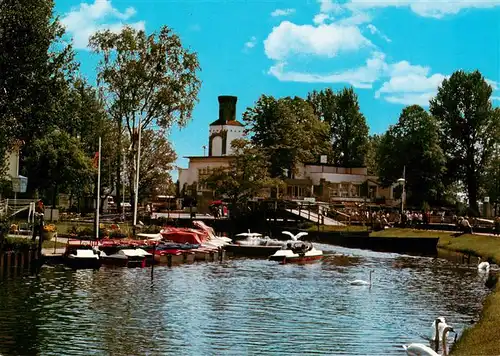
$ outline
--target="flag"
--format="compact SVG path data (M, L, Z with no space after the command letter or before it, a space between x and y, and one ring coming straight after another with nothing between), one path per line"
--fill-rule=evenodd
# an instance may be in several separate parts
M97 169L99 165L99 152L96 152L92 161L93 167Z

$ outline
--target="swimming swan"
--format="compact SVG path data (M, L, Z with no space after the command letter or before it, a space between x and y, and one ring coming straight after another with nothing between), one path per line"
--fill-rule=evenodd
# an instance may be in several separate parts
M406 351L407 355L416 356L448 356L447 347L447 340L446 336L448 332L455 332L451 326L446 325L443 330L442 344L443 352L441 355L434 350L432 350L429 346L419 343L413 343L407 346L403 345L404 350Z
M282 231L282 235L283 234L290 236L291 240L296 241L302 237L308 235L308 233L306 232L299 232L299 233L295 235L292 233L288 231Z
M488 261L481 262L481 257L478 258L479 262L479 263L477 267L479 271L489 271L490 267L490 265Z
M374 271L375 270L370 270L369 277L369 282L362 280L355 280L350 282L351 285L356 285L360 286L365 285L369 285L371 288L372 282L372 274Z

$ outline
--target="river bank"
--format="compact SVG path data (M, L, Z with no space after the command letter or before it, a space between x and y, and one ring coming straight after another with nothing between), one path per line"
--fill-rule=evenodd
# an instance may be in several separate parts
M464 332L452 350L451 355L461 356L480 355L500 355L500 285L498 282L493 288L492 292L485 301L479 321L472 327ZM500 265L500 237L488 235L477 235L465 234L455 237L455 233L437 231L433 231L402 229L390 229L388 230L374 232L370 235L381 237L393 237L397 236L406 237L439 237L438 248L461 253L468 255L476 256L495 264Z

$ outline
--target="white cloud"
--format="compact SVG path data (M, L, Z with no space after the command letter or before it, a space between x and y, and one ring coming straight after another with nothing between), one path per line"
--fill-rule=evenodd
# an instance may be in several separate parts
M265 52L268 58L276 60L283 60L292 55L301 54L334 57L340 52L355 51L363 47L372 46L371 42L361 34L360 30L354 26L343 26L335 24L321 25L317 27L310 25L297 25L288 21L283 21L279 26L275 27L264 42Z
M136 14L136 10L130 7L121 12L111 4L111 0L95 0L91 4L82 2L79 6L73 8L62 17L61 22L65 27L68 33L72 35L75 48L80 49L86 49L88 44L89 37L99 30L110 29L111 31L118 32L126 25L130 26L134 28L143 30L146 22L142 21L127 23L122 22L129 19Z
M378 52L373 52L372 57L367 60L365 65L357 68L329 74L316 74L288 71L290 72L285 71L286 62L280 62L271 67L268 73L274 76L281 81L305 82L310 83L347 83L357 88L367 89L372 88L373 83L378 80L381 74L387 70L387 65L385 61L385 54Z
M392 40L390 39L385 35L377 28L372 24L368 24L367 27L371 34L378 35L382 38L387 42L392 42Z
M489 79L485 79L486 82L491 86L493 90L498 90L499 88L499 83L495 81Z
M323 24L326 20L330 19L330 16L328 14L322 13L320 13L316 15L315 16L313 19L313 23L315 23L317 25L319 25Z
M271 14L271 16L275 17L282 16L288 16L294 13L295 13L295 9L291 8L286 8L288 9L278 9L274 10Z
M252 36L249 41L247 41L244 45L246 49L249 49L255 47L255 46L257 42L257 40L255 36Z
M317 0L320 4L320 11L323 13L332 13L337 14L342 12L343 10L342 6L340 4L336 3L332 0Z
M436 94L432 92L427 92L425 93L406 93L395 95L388 96L384 98L387 102L398 104L409 105L419 105L425 107L429 105L429 100Z
M500 6L500 0L351 0L346 6L351 9L366 9L380 7L410 7L412 11L421 16L436 18L441 18L447 15L454 15L464 9L473 8L490 8Z

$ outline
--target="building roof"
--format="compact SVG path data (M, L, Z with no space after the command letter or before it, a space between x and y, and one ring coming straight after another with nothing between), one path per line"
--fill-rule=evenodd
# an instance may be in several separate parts
M244 127L244 125L240 122L236 120L226 121L222 119L218 119L210 124L210 126L231 126L235 126Z

